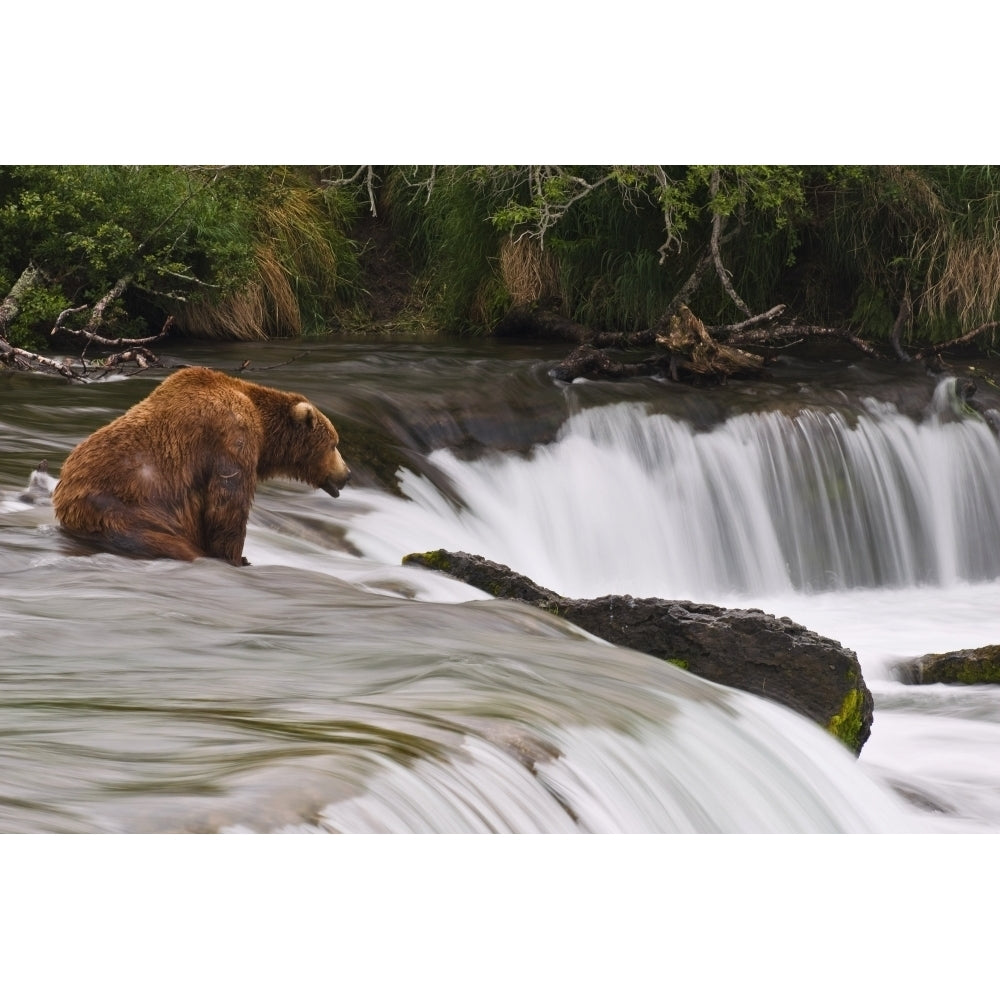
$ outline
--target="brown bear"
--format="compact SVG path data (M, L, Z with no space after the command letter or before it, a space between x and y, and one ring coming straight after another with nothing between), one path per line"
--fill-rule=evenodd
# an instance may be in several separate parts
M250 508L258 479L279 477L301 480L336 497L352 475L338 449L339 437L332 423L303 396L260 385L205 368L191 367L170 375L146 398L78 444L65 461L53 497L54 511L66 532L118 552L142 558L194 559L205 556L244 566L242 554Z

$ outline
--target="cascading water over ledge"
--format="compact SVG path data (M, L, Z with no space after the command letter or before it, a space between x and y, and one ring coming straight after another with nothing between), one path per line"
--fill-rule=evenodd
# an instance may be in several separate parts
M868 402L866 411L851 415L823 408L738 414L705 431L634 402L585 409L569 417L553 443L535 447L528 456L496 454L467 463L442 450L430 459L448 478L462 506L458 509L422 478L404 472L401 488L422 512L406 514L407 551L442 546L474 552L506 564L548 587L572 596L595 596L612 592L711 599L728 596L977 582L1000 577L1000 458L997 439L983 419L952 420L937 405L925 421L917 423L888 406ZM948 382L938 394L947 400Z
M246 544L251 567L147 563L104 555L80 557L65 545L46 507L18 500L30 471L46 457L53 475L75 442L149 391L138 379L68 387L13 375L0 402L2 710L5 745L0 830L371 830L733 830L1000 830L1000 701L994 689L905 689L884 666L897 658L996 642L996 444L984 423L953 414L946 384L921 420L911 419L931 385L922 371L905 380L874 367L808 369L784 362L767 385L721 387L702 395L659 384L553 386L538 358L476 346L442 351L367 344L317 346L307 366L269 367L267 379L392 435L393 422L406 418L436 433L400 439L434 475L400 474L406 499L374 486L347 490L336 502L294 484L270 483L259 492ZM854 648L876 700L872 734L857 760L817 725L760 699L711 686L660 661L603 645L559 622L399 562L407 552L439 548L479 552L571 597L629 594L763 609ZM240 355L272 365L278 346L240 346ZM208 346L195 359L224 369L233 359ZM497 388L500 404L483 397L484 378ZM862 394L898 403L861 404Z

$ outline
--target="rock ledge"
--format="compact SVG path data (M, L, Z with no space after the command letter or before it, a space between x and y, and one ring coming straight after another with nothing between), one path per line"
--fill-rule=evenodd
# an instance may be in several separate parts
M779 618L756 609L736 610L685 601L615 595L576 600L560 596L505 566L468 553L438 550L404 556L403 562L442 572L498 598L516 600L544 609L613 644L654 655L706 679L774 700L819 723L858 754L870 734L873 712L873 698L864 681L856 654L834 641L813 632L787 618Z

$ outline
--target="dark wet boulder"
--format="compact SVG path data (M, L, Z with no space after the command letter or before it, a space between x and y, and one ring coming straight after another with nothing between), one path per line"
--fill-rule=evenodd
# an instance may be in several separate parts
M763 696L786 706L819 723L845 743L857 755L870 734L874 703L855 654L834 640L816 634L786 618L779 618L756 609L736 610L678 600L611 595L592 599L569 599L544 588L507 567L467 553L440 550L404 556L404 563L419 565L445 573L498 598L518 600L544 609L611 643L659 657L708 680Z
M939 683L950 684L1000 684L1000 645L990 645L978 648L930 654L896 664L895 671L900 682L919 685Z

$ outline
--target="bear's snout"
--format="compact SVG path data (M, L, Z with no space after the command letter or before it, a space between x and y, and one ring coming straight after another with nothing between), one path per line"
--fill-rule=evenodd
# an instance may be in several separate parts
M341 468L336 472L329 475L318 487L335 498L339 497L339 492L350 480L352 475L351 471L345 463L341 462Z

